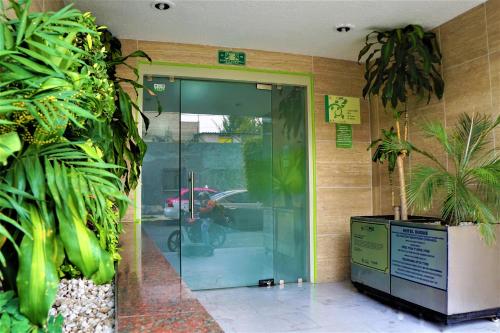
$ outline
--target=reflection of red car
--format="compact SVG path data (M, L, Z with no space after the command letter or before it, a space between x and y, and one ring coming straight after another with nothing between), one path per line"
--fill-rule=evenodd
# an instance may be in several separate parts
M180 207L183 211L187 212L189 209L189 189L183 187L180 191L181 200L179 200L179 197L175 197L167 198L165 204L164 211L164 215L168 218L175 219L179 218L179 201L181 201ZM195 203L197 203L199 194L203 192L206 192L212 195L219 192L215 190L210 188L199 187L195 187L194 190L194 195Z

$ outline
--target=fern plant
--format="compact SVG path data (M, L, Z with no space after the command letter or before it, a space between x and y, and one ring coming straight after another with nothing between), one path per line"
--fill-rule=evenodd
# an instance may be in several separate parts
M500 124L500 115L494 119L488 116L475 114L471 116L463 113L449 135L442 123L430 123L424 126L424 130L428 137L437 140L453 165L449 168L438 161L432 153L428 152L424 154L433 160L436 166L417 166L412 175L412 180L407 190L410 205L416 209L425 211L431 208L436 198L443 198L441 211L442 219L449 225L457 225L463 222L473 222L477 223L484 238L489 243L494 239L493 224L498 223L500 216L500 157L494 148L488 149L493 130Z
M395 121L395 137L391 138L393 150L390 154L396 157L395 162L397 167L400 190L401 219L408 220L405 184L404 161L410 153L408 139L408 121L407 104L409 95L426 96L428 104L433 94L442 99L444 91L444 83L439 68L441 61L441 53L434 33L424 31L420 25L407 25L406 27L385 31L374 31L366 36L365 46L359 53L358 62L364 58L365 64L365 72L364 76L366 83L363 89L363 96L376 96L381 99L383 106L392 110ZM383 163L383 155L377 154L388 147L380 147L373 156L373 161ZM372 142L371 148L388 140L383 139ZM389 171L391 175L394 169L389 163Z

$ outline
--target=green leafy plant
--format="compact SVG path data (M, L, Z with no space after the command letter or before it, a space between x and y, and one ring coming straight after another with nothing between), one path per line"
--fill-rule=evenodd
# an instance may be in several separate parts
M122 84L131 84L133 89L142 88L132 80L116 77L116 66L124 64L128 57L122 55L119 46L109 33L95 24L95 19L90 13L82 13L68 6L56 12L30 12L31 0L21 1L9 0L9 7L15 14L15 18L8 18L0 1L0 150L0 268L3 290L10 289L17 294L20 313L40 328L49 329L47 318L57 292L60 274L66 270L70 276L80 273L98 284L110 282L114 276L114 261L119 259L118 248L118 237L121 230L120 220L129 204L127 193L136 186L140 168L146 147L138 133L134 112L138 107L124 91ZM129 56L136 57L146 56L139 51Z
M402 163L403 159L397 157L404 151L407 157L414 148L407 140L400 140L396 131L391 126L390 130L386 130L382 129L382 137L373 141L367 149L376 149L372 156L372 161L376 163L382 163L387 162L389 174L389 181L392 189L393 181L393 174L398 163ZM398 165L399 176L404 178L404 168ZM392 206L395 206L394 196L394 192L392 192Z
M383 106L392 110L396 125L395 136L387 137L388 132L384 134L385 138L374 141L369 148L374 148L378 143L386 146L376 150L373 160L382 164L385 155L380 153L387 150L388 138L392 142L390 156L396 158L395 163L398 169L400 192L401 216L403 220L408 220L406 196L405 192L404 161L410 152L407 141L408 135L408 122L407 103L410 95L427 96L427 104L434 93L440 100L444 92L444 83L439 70L441 55L435 34L431 32L426 32L420 25L409 25L405 27L386 31L374 31L366 36L365 45L359 53L358 62L364 58L365 64L365 72L364 76L366 83L363 89L363 96L377 96L381 99ZM394 169L394 165L389 164L390 174ZM403 124L400 124L403 116Z
M19 311L19 300L14 296L14 292L9 291L7 292L0 292L0 332L11 332L15 333L20 332L44 332L35 326L23 315ZM44 331L48 333L62 333L63 316L59 315L56 317L51 316L48 321L47 327Z
M127 193L136 187L140 176L140 169L147 147L139 132L139 128L133 115L134 111L141 117L147 131L149 124L149 120L132 98L123 88L127 85L132 88L136 96L139 89L145 89L151 95L155 96L154 92L138 83L139 75L138 69L126 62L128 58L144 58L151 62L150 57L143 51L137 50L127 55L122 54L120 41L105 28L100 35L100 39L105 50L105 60L108 78L113 85L115 100L115 106L113 116L108 124L103 124L92 129L90 136L94 142L99 142L101 146L105 146L106 161L123 167L118 170L117 175L124 180L124 188ZM134 75L134 80L117 75L117 66L127 67ZM162 108L159 99L156 99L158 112L160 115Z
M425 155L434 161L436 166L417 166L412 175L412 181L408 187L409 204L418 210L427 210L431 208L435 198L443 198L441 212L442 218L448 225L457 225L462 222L473 222L477 223L483 236L490 243L494 238L492 224L498 223L500 215L500 157L494 149L487 149L493 131L500 123L500 115L494 119L488 116L475 114L471 116L463 113L449 135L442 123L430 123L425 125L424 130L428 137L437 140L453 165L450 169L442 164L432 153L426 152Z

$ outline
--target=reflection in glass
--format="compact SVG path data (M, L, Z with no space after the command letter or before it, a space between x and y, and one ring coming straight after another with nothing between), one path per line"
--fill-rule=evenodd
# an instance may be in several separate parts
M275 233L275 245L274 249L275 265L275 275L279 280L292 281L297 281L298 277L307 280L308 264L308 249L307 245L308 235L307 212L307 148L305 114L306 116L306 91L304 87L283 86L273 88L273 107L273 198Z
M203 192L194 200L195 218L188 217L180 225L186 225L185 229L192 231L192 236L183 241L181 246L182 276L192 289L203 289L255 285L260 279L273 277L273 260L272 241L266 251L264 232L271 233L267 238L272 239L273 227L264 230L263 212L266 208L260 194L266 192L265 196L271 198L272 184L268 182L259 187L252 187L252 166L267 167L263 172L267 175L271 174L272 147L270 126L265 126L266 121L270 125L271 107L271 91L257 90L255 84L245 83L187 80L181 80L181 121L190 121L197 124L196 129L189 136L184 134L180 144L181 168L194 172L194 187L214 191L208 197ZM190 180L186 177L181 179L181 187L191 187ZM253 147L258 150L258 154L253 154L248 147Z
M143 163L141 180L142 184L141 211L141 219L143 230L154 242L175 269L180 273L180 256L175 245L179 240L174 237L180 234L179 218L181 207L187 206L186 189L180 190L179 147L180 136L186 125L180 123L180 82L170 82L167 78L159 77L149 80L145 76L144 85L156 94L164 111L158 115L156 98L150 94L144 88L143 101L143 110L151 122L147 133L143 127L143 137L148 147ZM154 84L163 88L155 90Z
M159 86L161 91L156 91L164 110L161 115L156 115L154 98L144 93L144 108L151 120L151 128L145 136L148 147L142 174L142 221L144 230L156 243L170 263L180 272L184 280L192 290L256 285L259 280L271 278L297 282L298 277L307 280L308 250L306 146L305 127L306 99L305 88L284 86L270 90L259 90L254 83L227 82L177 79L173 82L161 77L154 77L144 83L152 89Z

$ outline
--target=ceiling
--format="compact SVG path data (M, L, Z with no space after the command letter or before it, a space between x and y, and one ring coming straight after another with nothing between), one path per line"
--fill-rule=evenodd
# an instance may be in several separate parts
M249 0L245 1L235 0L174 0L175 6L165 12L153 8L151 0L65 0L65 2L74 2L79 9L92 12L98 19L98 24L105 24L117 37L124 38L198 44L240 48L247 48L355 60L364 40L364 36L373 29L399 27L411 23L421 24L425 28L433 28L449 20L483 2L485 0L450 0L416 1L403 0L395 1L313 1L281 0L265 1ZM347 33L337 33L335 26L343 23L355 24L355 28Z

